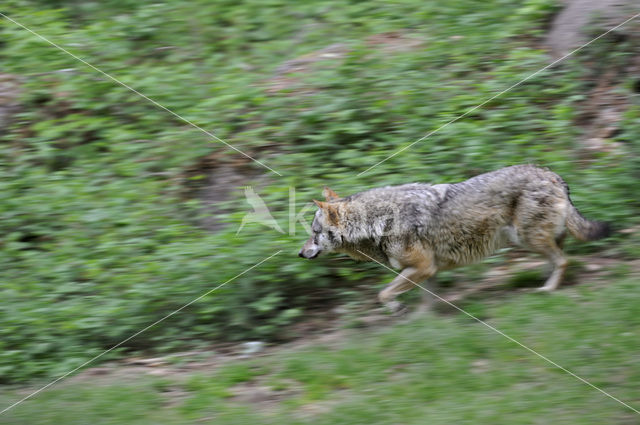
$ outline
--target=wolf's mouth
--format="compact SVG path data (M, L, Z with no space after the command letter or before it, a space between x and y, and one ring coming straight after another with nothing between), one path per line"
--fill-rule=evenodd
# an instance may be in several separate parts
M298 254L299 257L309 259L313 259L317 257L321 252L320 250L316 251L312 256L307 256L305 255L303 250L301 250Z

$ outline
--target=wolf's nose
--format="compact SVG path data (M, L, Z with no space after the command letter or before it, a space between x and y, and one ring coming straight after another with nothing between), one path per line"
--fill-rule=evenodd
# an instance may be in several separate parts
M302 258L304 258L304 254L303 256L302 249L300 252L299 250L298 256Z

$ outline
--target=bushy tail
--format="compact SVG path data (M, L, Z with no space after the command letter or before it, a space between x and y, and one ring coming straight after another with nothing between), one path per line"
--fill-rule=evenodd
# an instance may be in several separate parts
M569 232L578 239L584 241L591 241L607 237L611 234L611 229L609 223L598 221L592 221L584 218L578 210L571 203L569 214L566 222Z

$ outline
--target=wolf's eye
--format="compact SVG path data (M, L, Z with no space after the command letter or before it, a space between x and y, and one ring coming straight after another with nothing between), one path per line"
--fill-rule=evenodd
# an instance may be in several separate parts
M333 232L329 230L327 233L330 240L334 240L334 234Z

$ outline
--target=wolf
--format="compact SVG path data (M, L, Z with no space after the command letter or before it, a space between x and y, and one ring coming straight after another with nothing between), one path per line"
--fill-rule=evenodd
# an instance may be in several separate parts
M551 274L539 291L554 291L562 280L567 264L562 248L567 231L577 239L588 242L610 235L610 224L585 219L571 202L568 186L560 176L548 169L530 165L516 165L479 175L462 182L450 184L436 184L414 183L376 188L342 198L326 186L323 192L326 201L313 200L318 207L311 226L311 235L299 252L300 257L313 259L324 253L333 252L345 253L357 260L378 262L401 272L379 292L378 300L394 313L405 308L394 298L423 282L432 283L437 272L479 261L510 242L514 244L547 257L552 267Z

